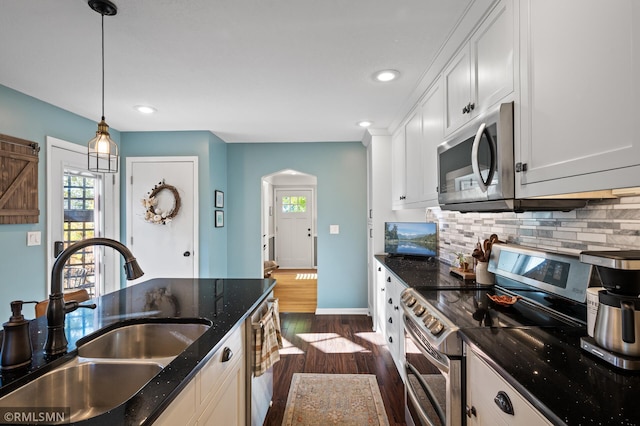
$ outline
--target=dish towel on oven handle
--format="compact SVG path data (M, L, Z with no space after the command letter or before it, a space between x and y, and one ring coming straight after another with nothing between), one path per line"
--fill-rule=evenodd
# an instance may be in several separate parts
M283 347L280 326L278 299L269 299L271 306L263 316L259 322L259 327L255 328L254 373L255 377L261 376L280 359L279 348Z

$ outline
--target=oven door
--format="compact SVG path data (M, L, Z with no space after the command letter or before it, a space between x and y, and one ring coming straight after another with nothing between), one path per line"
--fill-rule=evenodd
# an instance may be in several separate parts
M431 347L425 347L406 324L409 319L405 316L405 340L406 362L405 367L406 387L406 411L405 420L408 425L425 426L457 426L462 424L462 410L463 404L462 383L462 357L447 357Z
M506 199L514 197L513 167L513 103L501 104L499 109L487 114L475 121L473 126L463 131L453 138L438 146L438 198L441 205Z

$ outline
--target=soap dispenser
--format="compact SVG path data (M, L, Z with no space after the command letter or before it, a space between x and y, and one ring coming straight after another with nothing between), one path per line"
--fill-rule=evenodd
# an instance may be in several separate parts
M7 371L16 369L27 366L31 363L32 351L31 341L29 329L29 321L25 319L21 312L23 303L34 303L32 302L25 302L20 300L11 302L12 315L9 320L3 324L4 330L4 335L2 343L1 362L1 367L2 371Z

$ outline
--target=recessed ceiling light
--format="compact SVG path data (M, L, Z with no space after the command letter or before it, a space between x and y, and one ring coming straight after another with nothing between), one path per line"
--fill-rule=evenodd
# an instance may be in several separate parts
M373 77L376 81L381 82L389 82L394 80L398 78L400 73L396 70L388 69L386 70L382 70L375 73Z
M146 114L152 114L156 112L158 110L155 108L150 106L144 105L137 105L133 107L135 108L134 109L141 113Z
M366 121L361 121L356 124L361 127L366 127L364 128L371 126L373 123L370 121L368 121L364 120Z

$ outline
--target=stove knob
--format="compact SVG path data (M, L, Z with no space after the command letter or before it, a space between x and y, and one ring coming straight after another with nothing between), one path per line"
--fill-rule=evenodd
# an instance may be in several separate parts
M416 316L418 317L422 316L425 312L426 310L422 305L418 304L417 304L413 310Z
M439 334L444 330L444 326L440 321L436 321L431 327L429 327L430 332L434 335L438 335Z
M417 301L415 297L411 296L407 299L406 304L407 306L411 308L412 307L416 304Z
M425 325L430 322L433 318L433 316L429 313L427 313L424 318L423 321L423 322Z
M439 322L437 318L432 316L431 317L428 322L426 319L424 322L426 327L429 328L431 328L435 323Z

